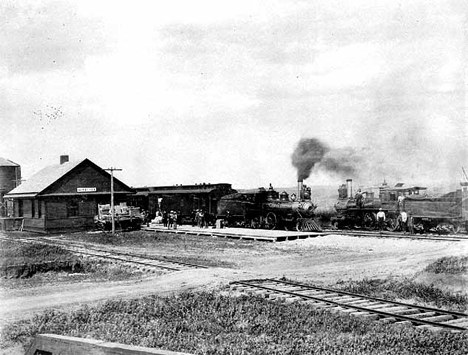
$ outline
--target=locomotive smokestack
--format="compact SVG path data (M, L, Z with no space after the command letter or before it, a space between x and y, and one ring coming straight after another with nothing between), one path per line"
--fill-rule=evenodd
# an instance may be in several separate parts
M300 200L303 200L304 196L303 198L303 180L298 180L298 196Z
M348 198L352 198L352 179L348 179L346 180L347 186L347 196Z

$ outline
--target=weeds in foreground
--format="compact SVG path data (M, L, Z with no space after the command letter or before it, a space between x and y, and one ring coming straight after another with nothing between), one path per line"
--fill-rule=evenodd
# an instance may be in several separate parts
M453 256L451 257L443 257L428 265L424 270L424 271L438 274L442 273L449 274L466 274L468 271L468 256L464 256L460 257Z
M12 241L0 241L0 277L7 278L2 283L2 288L22 288L38 286L52 282L77 281L87 280L92 281L104 280L109 281L121 280L141 275L143 273L128 268L122 265L115 265L110 263L87 259L83 257L75 255L59 246L55 246L32 243L25 244Z
M76 257L70 252L58 246L47 245L35 243L24 243L12 241L0 241L0 266L17 265L30 263L33 264L39 264L44 262L57 260L58 261L69 260Z
M341 290L354 293L391 300L410 300L416 302L432 305L436 307L446 308L455 311L463 311L467 309L468 303L468 297L461 294L456 294L442 290L433 285L429 285L422 283L415 282L408 278L400 280L396 280L391 278L383 279L366 279L356 281L339 281L334 287Z
M262 298L249 296L233 297L213 292L198 292L169 297L148 297L130 300L119 300L109 301L97 307L84 307L69 313L60 312L51 310L35 317L32 321L13 324L5 329L3 343L20 342L26 346L37 333L51 333L81 337L88 337L115 342L201 354L432 354L449 355L466 354L468 350L468 340L464 334L447 332L431 333L427 330L390 326L343 315L330 313L324 310L316 310L305 304L287 304L268 301Z

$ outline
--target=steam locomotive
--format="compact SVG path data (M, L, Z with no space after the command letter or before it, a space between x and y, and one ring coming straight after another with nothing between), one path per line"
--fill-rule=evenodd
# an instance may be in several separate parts
M235 193L221 197L218 204L217 218L223 219L228 226L236 226L243 227L272 229L283 228L287 230L295 229L299 231L314 230L320 230L320 228L313 218L316 207L311 201L311 189L299 182L298 191L298 197L294 193L290 195L285 191L279 194L271 185L268 190L262 187L255 191L240 193Z
M456 233L464 229L466 232L468 225L468 183L462 183L463 189L452 192L439 197L431 197L426 194L427 187L417 186L406 187L401 182L392 188L385 183L378 187L366 189L353 197L352 192L352 180L348 179L338 190L339 197L334 206L337 214L332 219L333 225L338 228L362 228L371 230L377 228L377 221L376 214L381 207L386 215L386 230L395 231L401 230L400 212L404 210L412 217L415 232Z

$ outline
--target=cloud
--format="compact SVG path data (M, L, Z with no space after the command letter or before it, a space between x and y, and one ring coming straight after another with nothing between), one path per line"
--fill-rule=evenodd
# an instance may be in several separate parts
M79 16L74 3L57 1L55 2L21 4L16 2L3 2L0 6L0 51L2 55L1 65L6 68L10 74L18 73L22 74L54 70L76 70L83 67L86 57L94 53L101 53L105 48L105 43L103 37L103 31L100 21L92 18L83 18Z
M14 161L30 163L54 155L60 149L88 155L99 163L121 165L132 177L131 184L179 181L187 183L201 175L205 181L217 179L248 187L262 183L287 184L296 178L289 158L300 137L317 137L330 147L325 164L316 164L311 181L327 170L331 182L350 172L346 165L334 176L329 169L337 170L336 162L355 164L359 178L380 182L384 177L404 180L426 176L446 177L466 159L468 135L464 113L464 65L465 61L464 4L460 1L414 1L402 4L389 0L370 3L366 0L301 2L277 1L244 1L228 4L212 1L138 2L83 2L9 2L1 4L0 27L0 87L4 94L0 99L0 111L6 126L5 154ZM63 115L42 130L36 112L47 112L48 106L60 109ZM126 149L123 156L117 146Z

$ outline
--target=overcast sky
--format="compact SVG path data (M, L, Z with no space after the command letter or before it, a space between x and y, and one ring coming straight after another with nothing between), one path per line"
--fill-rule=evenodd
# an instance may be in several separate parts
M366 183L408 181L459 182L462 166L468 167L468 121L466 115L467 1L390 0L312 1L120 1L2 1L0 6L0 116L2 133L0 155L21 165L26 179L45 166L58 163L60 154L68 154L71 160L88 158L105 169L112 166L124 169L115 175L131 186L229 182L236 188L267 186L295 186L297 173L291 162L291 156L300 138L319 138L338 159L342 156L357 163L359 174L352 177ZM327 183L336 184L347 178L318 166L306 181L310 185Z

